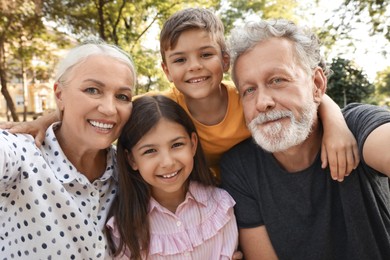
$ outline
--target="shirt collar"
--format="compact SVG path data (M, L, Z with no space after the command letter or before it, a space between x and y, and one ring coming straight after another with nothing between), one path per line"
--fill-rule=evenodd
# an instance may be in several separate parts
M56 122L47 129L44 141L42 144L41 149L43 156L52 170L57 179L63 183L69 183L75 181L85 185L89 182L87 178L75 168L75 166L71 163L63 152L53 131L60 125L60 122ZM107 165L104 174L97 180L101 181L105 181L112 177L117 181L116 158L116 150L114 146L108 147L107 158Z
M190 181L189 189L188 190L185 199L179 206L179 207L185 204L193 202L205 207L207 207L211 192L211 187L206 187L203 185L195 181ZM154 210L165 211L168 209L166 209L158 202L157 202L152 196L149 203L148 213L152 212Z

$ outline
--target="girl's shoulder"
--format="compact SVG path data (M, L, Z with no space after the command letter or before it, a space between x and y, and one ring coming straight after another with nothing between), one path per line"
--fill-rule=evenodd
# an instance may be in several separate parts
M189 191L194 198L198 203L202 203L209 206L225 207L225 209L227 209L234 206L235 205L235 201L234 200L226 190L213 186L206 186L198 182L194 181L193 180L190 184ZM211 204L216 204L214 205L209 205Z

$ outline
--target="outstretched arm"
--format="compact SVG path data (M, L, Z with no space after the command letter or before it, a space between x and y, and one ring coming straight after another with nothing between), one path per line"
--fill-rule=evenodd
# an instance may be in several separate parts
M47 128L53 123L59 120L58 116L56 112L51 112L51 113L44 115L40 117L35 120L27 122L11 122L1 123L0 126L1 129L8 129L12 133L24 133L32 135L35 139L35 142L38 147L40 146L44 139Z
M359 156L357 142L347 125L339 107L329 96L324 95L319 109L319 115L323 124L323 129L324 129L321 153L322 167L326 168L329 163L331 175L334 180L343 181L345 176L348 176L352 170L356 168L359 162Z
M365 162L372 168L390 177L390 123L387 123L380 126L371 132L367 138L363 146L363 157Z

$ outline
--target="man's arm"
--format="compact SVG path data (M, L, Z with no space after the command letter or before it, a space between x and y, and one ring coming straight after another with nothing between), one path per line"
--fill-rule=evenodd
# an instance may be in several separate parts
M239 235L240 245L244 255L245 260L273 260L278 258L272 245L270 240L266 229L264 225L258 227L252 228L243 228L239 229Z
M363 158L367 165L376 170L390 177L390 123L387 123L380 126L371 132L368 136L363 146Z

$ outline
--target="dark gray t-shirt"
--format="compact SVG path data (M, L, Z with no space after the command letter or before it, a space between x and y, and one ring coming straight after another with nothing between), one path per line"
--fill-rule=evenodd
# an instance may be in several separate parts
M321 169L320 150L314 163L308 168L300 172L290 173L281 168L275 158L269 153L262 150L251 139L247 139L233 148L222 157L221 165L222 187L228 191L236 201L235 211L239 228L249 228L265 225L276 253L280 259L371 259L390 259L390 191L388 177L374 170L365 164L363 157L357 169L341 183L331 179L329 168ZM369 105L351 104L343 110L348 125L358 141L358 145L361 152L365 140L371 131L382 124L390 122L390 115L389 111Z

